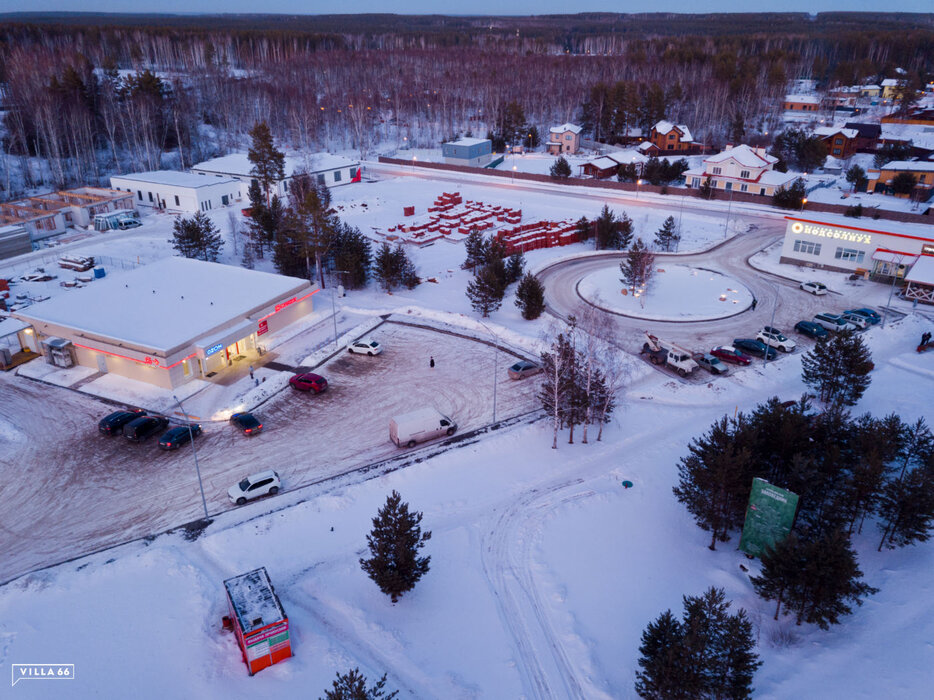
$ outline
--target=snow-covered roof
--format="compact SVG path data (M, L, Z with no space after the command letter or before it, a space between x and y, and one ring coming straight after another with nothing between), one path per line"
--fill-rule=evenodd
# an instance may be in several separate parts
M485 139L464 137L456 141L449 142L445 145L451 145L468 147L491 141L489 139Z
M818 96L810 95L790 94L785 96L785 102L812 104L820 104L820 99Z
M610 157L604 156L588 162L588 164L602 170L616 167L620 164Z
M779 159L764 152L757 152L747 145L742 144L723 151L721 153L713 155L705 159L704 163L720 163L730 159L734 159L741 165L748 167L765 167L775 163Z
M639 144L638 149L642 151L647 151L655 147L655 145L648 141L646 141Z
M915 282L927 285L934 285L934 256L926 255L922 255L907 274L905 278L907 282Z
M919 255L915 254L905 253L884 249L877 249L872 255L872 260L893 263L897 263L905 265L912 265L918 259Z
M645 163L648 159L644 154L635 149L627 149L606 154L606 157L611 159L620 164L641 163Z
M284 163L284 172L286 177L292 177L297 172L306 172L313 174L358 165L359 162L342 156L325 153L315 153L302 158L286 156ZM240 177L252 177L251 172L253 166L246 153L235 153L204 161L193 166L192 170L201 170L212 173L216 173Z
M880 138L887 141L897 140L902 141L911 141L914 146L928 150L934 150L934 126L919 124L882 123L881 125L881 133Z
M666 120L662 120L655 124L654 129L661 134L667 134L676 128L682 132L681 142L686 142L693 141L693 138L687 126L683 124L675 124Z
M844 135L847 139L853 139L857 137L859 133L856 129L843 128L830 126L820 127L814 129L814 134L820 136L828 137L833 136L839 133Z
M161 170L113 176L110 181L125 180L148 184L181 187L194 189L212 185L237 182L229 178L213 178L209 179L204 176L179 171Z
M881 83L881 87L893 86L897 86L903 83L902 80L891 78L887 78L889 79L884 79Z
M864 90L880 90L881 88L879 85L875 84L865 84L867 85L863 85L859 86L859 89Z
M10 317L4 318L0 317L0 338L8 336L23 330L30 325L18 319Z
M581 133L582 127L576 125L571 123L566 123L557 127L552 127L550 130L551 133L559 134L564 133L570 131L575 134Z
M934 162L922 161L893 161L883 165L879 170L913 171L924 172L934 172Z
M225 580L224 584L238 620L241 630L246 633L283 620L285 616L281 603L275 593L265 568L260 568L253 571Z
M83 288L71 290L17 312L16 316L33 323L44 322L75 329L79 333L104 338L111 342L168 354L220 328L245 321L248 316L276 301L308 290L311 284L306 280L221 264L176 257L170 257L122 274L109 275Z
M762 185L783 186L793 181L799 177L801 177L801 173L793 172L784 173L773 170L764 171L755 183Z

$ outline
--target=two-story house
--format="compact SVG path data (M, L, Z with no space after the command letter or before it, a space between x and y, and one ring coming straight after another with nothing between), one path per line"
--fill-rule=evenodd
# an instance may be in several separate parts
M826 146L828 154L839 159L846 159L853 155L857 149L857 140L859 133L856 129L833 127L820 127L813 130L814 134L820 138Z
M897 174L906 172L912 175L916 182L914 190L911 194L898 194L894 196L906 198L910 196L920 201L926 201L930 198L934 181L934 162L926 161L892 161L877 169L871 167L867 172L868 181L867 192L892 193L891 186L893 180Z
M704 167L691 169L684 173L685 181L688 187L700 188L709 177L712 188L727 191L737 191L771 197L779 187L788 185L801 175L793 172L783 173L773 170L774 165L779 159L768 154L764 148L753 148L743 144L734 147L728 145L724 151L704 159Z
M844 128L854 130L858 133L854 140L855 151L859 153L872 153L878 149L882 132L881 126L877 124L854 122L846 122Z
M663 120L657 123L651 128L649 141L657 148L659 155L684 154L692 153L698 150L698 144L694 141L690 131L686 125L673 123Z
M574 154L578 152L580 146L582 127L569 123L564 124L550 129L550 140L546 145L548 153L555 155L564 154Z

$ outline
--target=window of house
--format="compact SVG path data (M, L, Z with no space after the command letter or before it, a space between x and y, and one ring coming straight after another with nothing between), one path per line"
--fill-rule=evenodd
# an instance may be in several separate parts
M722 171L720 167L715 167L711 170L714 175L718 175L721 174Z
M668 139L670 140L674 140L676 135L673 132L668 134Z
M794 251L815 256L819 256L821 251L821 245L822 244L804 240L796 239L794 243Z
M325 184L325 176L322 172L317 175L317 182L320 186Z
M835 258L845 261L857 262L858 263L863 262L865 252L855 249L850 249L841 247L837 247L835 253Z
M222 205L226 206L227 205L229 204L229 199L228 195L222 195Z
M148 198L150 202L152 202L154 201L152 192L148 192Z
M840 155L841 151L842 150L838 148L834 148L833 151L833 155Z
M837 145L842 145L842 138L837 138L834 140L834 144Z
M358 169L356 167L352 167L350 171L350 178L353 179L357 176Z
M565 139L569 141L573 139L573 138L572 134L569 133L565 135Z
M691 186L696 188L700 186L700 178L694 177L693 179L692 177L692 182Z
M743 178L749 178L750 176L750 171L748 170L742 170L740 173L740 177Z
M174 197L175 204L176 206L180 206L180 202L179 197L180 196L176 195Z
M726 181L725 184L724 189L728 191L732 191L733 187L733 183L730 181Z
M334 181L337 182L341 181L342 179L341 171L339 170L338 170L334 172Z
M762 187L761 189L760 187L760 195L763 196L766 194L766 188Z
M138 197L139 201L143 201L143 196L142 191L138 191Z
M741 192L746 192L748 191L748 187L746 183L742 183L740 188L741 190Z

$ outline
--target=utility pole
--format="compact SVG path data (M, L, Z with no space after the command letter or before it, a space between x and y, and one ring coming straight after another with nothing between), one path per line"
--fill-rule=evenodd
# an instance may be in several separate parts
M190 419L187 413L184 409L181 402L176 395L172 394L173 398L176 402L185 417L189 433L197 475L203 505L205 521L209 519L209 515L206 502L200 470L197 459L194 436Z

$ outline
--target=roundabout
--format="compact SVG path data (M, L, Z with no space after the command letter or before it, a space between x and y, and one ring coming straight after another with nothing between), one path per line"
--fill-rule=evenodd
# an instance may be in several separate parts
M677 322L718 320L738 314L750 307L753 301L753 293L736 279L710 269L656 260L652 277L647 290L631 291L625 288L618 265L608 261L606 267L584 274L577 284L577 292L583 300L610 313L643 320Z

